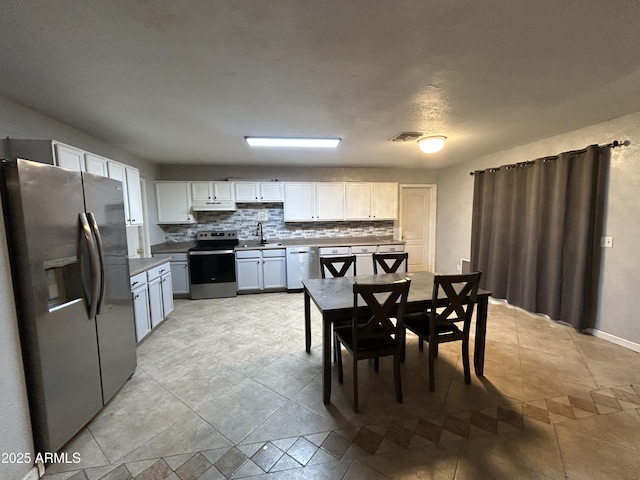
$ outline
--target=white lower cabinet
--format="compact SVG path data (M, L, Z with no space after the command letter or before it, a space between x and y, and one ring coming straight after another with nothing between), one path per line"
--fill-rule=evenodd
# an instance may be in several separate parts
M237 283L238 293L244 293L268 290L286 290L286 262L285 249L266 249L264 250L240 250L236 252L236 265Z
M378 248L377 245L370 245L366 246L352 246L350 250L352 255L355 255L356 259L356 271L358 275L373 275L373 253L377 253L376 252Z
M152 257L157 258L166 258L170 263L172 293L175 298L188 296L190 292L189 274L188 265L188 254L184 253L163 253L159 254L155 253Z
M131 277L131 289L133 302L136 339L139 343L151 330L151 326L149 308L149 302L146 271Z
M172 277L169 261L131 277L131 289L134 308L134 315L136 338L139 342L164 320L174 308L173 300Z

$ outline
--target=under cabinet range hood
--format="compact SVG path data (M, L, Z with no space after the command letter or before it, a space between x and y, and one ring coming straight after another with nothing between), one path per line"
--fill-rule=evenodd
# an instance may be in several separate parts
M227 200L208 200L205 201L193 203L191 207L193 211L236 211L236 206L235 202Z

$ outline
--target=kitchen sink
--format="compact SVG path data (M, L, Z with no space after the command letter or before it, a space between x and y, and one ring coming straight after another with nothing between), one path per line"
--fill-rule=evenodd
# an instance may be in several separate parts
M256 248L272 247L281 246L284 244L280 243L269 243L263 244L253 243L251 244L243 244L239 246L242 248L253 248L258 249Z

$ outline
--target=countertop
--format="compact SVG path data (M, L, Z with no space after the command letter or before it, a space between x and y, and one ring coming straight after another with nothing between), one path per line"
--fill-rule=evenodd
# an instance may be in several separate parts
M368 237L333 237L311 238L279 239L267 239L267 245L260 245L257 240L240 240L240 244L235 250L252 249L262 249L285 248L291 246L307 246L330 247L347 246L370 245L405 244L403 240L394 239L390 236L370 236ZM195 246L195 242L169 242L161 244L154 245L150 248L152 253L186 253L190 247Z
M133 259L129 259L130 276L133 276L160 265L169 261L167 258L135 258Z

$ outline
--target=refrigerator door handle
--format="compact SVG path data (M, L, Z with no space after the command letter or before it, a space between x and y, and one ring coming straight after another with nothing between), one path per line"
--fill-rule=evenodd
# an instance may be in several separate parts
M98 303L100 292L100 264L95 239L86 214L82 211L79 216L83 234L88 247L91 278L91 288L89 306L88 312L89 318L94 319L97 313Z
M100 314L101 310L103 306L106 292L106 287L105 274L106 268L105 264L103 243L97 222L93 213L89 212L88 211L87 216L95 238L100 266L100 295L97 304L96 314Z

